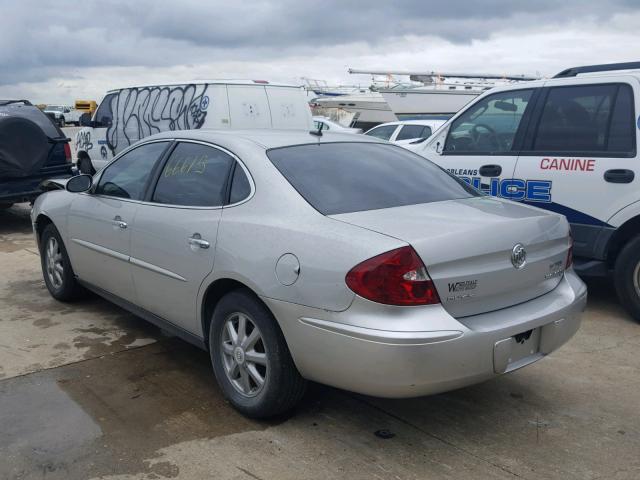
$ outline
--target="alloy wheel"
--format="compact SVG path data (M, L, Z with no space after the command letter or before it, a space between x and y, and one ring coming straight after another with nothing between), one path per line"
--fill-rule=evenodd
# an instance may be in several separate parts
M45 262L47 275L52 286L56 289L61 288L63 284L64 274L63 259L61 250L56 238L50 236L45 251Z
M247 397L253 397L261 392L267 380L268 368L267 353L262 335L259 329L249 316L240 312L235 312L228 316L224 324L221 339L221 353L225 373L229 381L238 392Z

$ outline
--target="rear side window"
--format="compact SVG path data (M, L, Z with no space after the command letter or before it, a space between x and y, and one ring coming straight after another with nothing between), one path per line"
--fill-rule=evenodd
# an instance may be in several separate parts
M378 138L384 140L389 140L389 139L397 128L397 125L387 125L383 126L377 127L367 132L366 131L366 135Z
M487 96L473 105L452 122L445 144L444 151L451 154L506 153L512 150L515 137L532 94L533 89L502 92Z
M432 133L430 127L426 126L418 125L404 125L401 129L396 138L396 140L403 140L425 138L429 137Z
M169 157L161 173L152 198L153 202L164 204L187 206L204 206L208 207L223 206L225 198L226 187L231 168L235 161L230 155L218 149L201 144L184 142L178 144Z
M633 151L635 147L634 135L633 104L631 86L622 84L608 84L559 87L549 89L539 121L534 139L533 150L539 152L601 152L628 153Z
M99 180L95 193L110 196L138 200L142 200L144 196L146 185L155 164L162 154L169 142L156 142L142 145L126 153L106 167Z
M230 195L230 199L229 203L232 204L237 203L247 198L251 192L251 186L247 177L245 173L240 165L236 164L233 175L231 188Z
M387 208L477 196L482 194L422 157L397 146L379 143L327 143L303 145L273 149L267 152L269 159L298 192L319 212L328 215Z

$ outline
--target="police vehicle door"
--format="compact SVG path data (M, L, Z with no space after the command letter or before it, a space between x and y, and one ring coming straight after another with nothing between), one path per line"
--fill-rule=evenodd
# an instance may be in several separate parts
M638 167L634 160L636 149L636 136L633 89L627 77L608 76L606 80L575 77L554 81L552 86L547 85L542 90L533 112L517 164L515 176L534 184L536 197L524 199L527 203L564 214L572 225L575 256L601 258L604 253L598 246L607 244L596 240L597 236L613 232L613 228L607 222L617 211L638 200L637 182L632 183Z
M510 90L485 95L459 114L421 150L416 151L476 187L492 195L517 200L525 198L527 194L525 182L513 178L517 157L518 142L526 129L530 102L536 90L530 88L518 90Z

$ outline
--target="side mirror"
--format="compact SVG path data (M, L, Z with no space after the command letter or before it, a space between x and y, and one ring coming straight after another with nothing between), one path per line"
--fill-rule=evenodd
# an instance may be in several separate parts
M84 174L75 176L68 180L66 184L66 190L71 193L79 193L88 191L92 185L93 179L91 175Z
M82 126L91 126L91 115L88 113L83 113L80 117L79 122L81 127Z

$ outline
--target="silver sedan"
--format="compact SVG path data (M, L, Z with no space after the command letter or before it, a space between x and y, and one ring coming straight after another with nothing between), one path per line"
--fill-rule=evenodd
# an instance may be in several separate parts
M217 381L229 401L246 416L267 417L291 409L303 395L307 380L380 397L413 397L440 392L483 381L537 361L565 343L577 331L588 293L572 268L570 229L564 216L508 201L486 196L416 154L377 139L350 135L266 131L174 131L152 136L126 150L93 177L85 175L50 183L51 190L36 200L31 217L41 254L44 279L51 295L62 302L76 299L89 289L144 318L209 351Z

